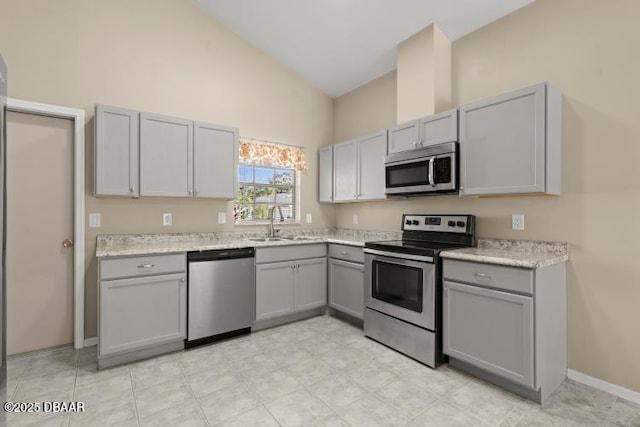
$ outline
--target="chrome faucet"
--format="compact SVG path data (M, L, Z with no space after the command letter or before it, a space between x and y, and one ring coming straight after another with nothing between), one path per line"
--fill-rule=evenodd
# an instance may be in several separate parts
M267 237L272 238L276 236L276 233L280 231L279 229L274 229L274 223L275 209L277 208L279 212L280 218L280 222L284 222L284 218L282 210L280 206L272 206L269 210L268 215L270 223L269 232Z

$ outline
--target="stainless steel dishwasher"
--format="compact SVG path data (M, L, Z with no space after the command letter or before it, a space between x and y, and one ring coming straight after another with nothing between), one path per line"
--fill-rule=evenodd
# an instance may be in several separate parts
M241 248L237 249L212 250L188 253L188 323L186 347L191 347L224 338L250 332L254 315L255 293L255 268L254 264L255 252L254 248Z

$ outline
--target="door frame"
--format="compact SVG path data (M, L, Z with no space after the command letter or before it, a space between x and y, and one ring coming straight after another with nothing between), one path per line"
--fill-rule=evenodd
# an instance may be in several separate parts
M85 222L84 218L85 210L85 114L84 110L70 108L61 106L39 103L17 99L7 98L7 111L45 116L54 118L69 119L74 122L73 136L74 140L74 190L74 231L73 240L74 260L73 264L74 278L74 348L79 349L84 347L85 273L84 257L85 247Z

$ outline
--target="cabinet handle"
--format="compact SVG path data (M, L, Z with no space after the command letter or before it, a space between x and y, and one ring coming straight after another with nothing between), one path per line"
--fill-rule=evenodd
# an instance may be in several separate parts
M130 193L135 193L135 187L130 187Z
M188 195L191 196L193 195L193 191L192 190L188 190Z
M199 190L195 190L194 193L195 197L196 196L199 194Z
M341 250L341 254L344 255L349 255L349 253L348 252L343 250L342 252Z
M144 265L140 265L139 264L138 269L150 269L154 267L156 265L152 264L142 264Z
M481 273L475 272L474 275L476 278L480 280L491 281L491 276L488 275L484 273Z
M184 277L180 279L180 282L183 283L185 282L185 278Z

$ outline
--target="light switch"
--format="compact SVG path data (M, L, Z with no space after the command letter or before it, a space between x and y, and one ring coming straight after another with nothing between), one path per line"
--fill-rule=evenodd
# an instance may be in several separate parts
M359 224L359 218L358 214L354 214L353 217L353 224Z
M173 221L172 214L173 213L163 213L163 226L172 226Z
M311 213L307 213L306 216L306 223L312 223L312 215Z
M97 228L101 227L101 214L99 213L90 213L89 216L89 227L92 228Z
M225 224L226 222L226 212L218 212L218 224Z

